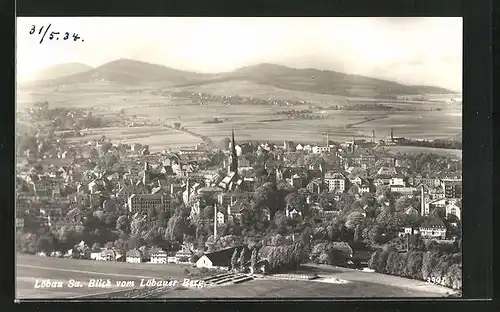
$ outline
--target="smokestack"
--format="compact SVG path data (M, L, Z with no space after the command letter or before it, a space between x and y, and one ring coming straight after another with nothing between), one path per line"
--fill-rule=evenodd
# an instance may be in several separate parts
M375 142L375 131L373 128L372 133L372 142Z
M186 202L189 203L190 191L189 179L188 177L186 184L187 199Z
M215 203L214 208L214 238L218 237L217 236L217 203Z
M327 131L326 136L326 147L329 147L329 134Z
M394 139L393 132L394 132L392 127L391 129L391 140L393 143Z
M172 182L170 185L170 193L173 194L174 192L174 186Z
M425 214L425 203L424 190L424 186L422 183L421 188L421 216L424 216Z

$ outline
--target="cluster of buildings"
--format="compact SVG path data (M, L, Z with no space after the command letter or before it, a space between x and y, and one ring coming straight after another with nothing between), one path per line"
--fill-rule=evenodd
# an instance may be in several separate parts
M106 212L119 212L129 216L148 213L152 209L159 211L170 211L182 202L191 209L190 218L198 217L208 205L214 207L214 236L221 224L244 218L251 198L256 190L256 177L244 173L252 170L258 155L266 153L271 160L263 164L269 179L288 184L291 188L304 189L310 194L333 193L337 201L341 194L348 191L360 196L366 193L375 193L378 188L384 187L408 197L419 197L421 205L419 212L414 206L404 210L408 214L428 215L436 208L444 208L448 214L461 218L461 205L462 189L461 178L444 173L435 177L410 175L408 162L375 148L377 143L354 139L338 145L327 142L326 146L305 145L287 141L281 146L270 143L263 143L257 146L250 143L236 144L233 131L229 151L223 152L222 168L207 169L203 165L209 150L203 149L180 150L176 152L166 151L160 154L150 154L148 148L139 144L112 146L102 155L98 141L83 147L71 147L71 157L60 157L65 164L33 168L18 174L16 198L17 202L16 227L22 229L25 225L23 215L35 216L50 226L70 224L81 224L84 210L100 210ZM104 249L91 253L90 258L98 260L145 262L144 250L131 250L122 255L115 250ZM293 164L286 160L294 154L306 155L325 154L335 156L335 164L317 163L305 165ZM148 253L148 261L155 263L179 262L193 253L184 250L172 255L160 250ZM418 229L423 236L441 238L447 237L442 221L429 221ZM109 171L95 165L100 157L114 154L119 160ZM307 202L317 210L319 216L326 216L330 213L307 197ZM285 205L286 216L290 218L300 217L303 213ZM217 255L206 255L200 263L217 263ZM265 220L270 220L272 216L268 209L263 209L261 217Z

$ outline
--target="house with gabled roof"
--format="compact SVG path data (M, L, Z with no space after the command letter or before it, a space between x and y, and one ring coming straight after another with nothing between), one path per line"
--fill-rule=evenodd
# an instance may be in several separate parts
M440 218L436 217L431 217L433 218L428 218L420 225L419 230L421 236L425 238L430 238L445 239L446 237L446 228L443 222Z
M204 268L225 270L229 270L231 267L231 259L236 249L238 254L239 254L244 247L242 246L238 246L236 247L231 247L213 252L207 253L198 259L196 263L196 267L200 268ZM244 253L249 257L251 256L250 252Z
M136 249L131 249L126 252L126 262L131 263L141 263L143 260L144 259L143 254L140 250Z
M456 201L458 202L450 202L450 203L446 205L445 210L446 208L446 216L451 215L453 215L459 219L457 220L461 220L461 215L462 205L460 201Z

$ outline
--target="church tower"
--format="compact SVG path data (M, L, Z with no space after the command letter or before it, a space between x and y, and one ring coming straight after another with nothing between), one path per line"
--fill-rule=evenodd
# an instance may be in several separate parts
M238 173L238 157L236 152L236 148L234 136L234 128L232 131L231 151L231 158L230 171Z

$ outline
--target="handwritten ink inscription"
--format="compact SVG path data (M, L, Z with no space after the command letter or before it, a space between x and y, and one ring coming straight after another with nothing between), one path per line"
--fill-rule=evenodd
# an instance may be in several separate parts
M84 42L84 40L80 37L78 33L77 33L54 31L49 32L51 25L50 23L49 25L45 26L37 27L36 25L32 25L32 26L29 33L31 35L36 35L40 36L40 40L39 43L41 44L44 40L48 33L48 39L51 40L70 40Z

